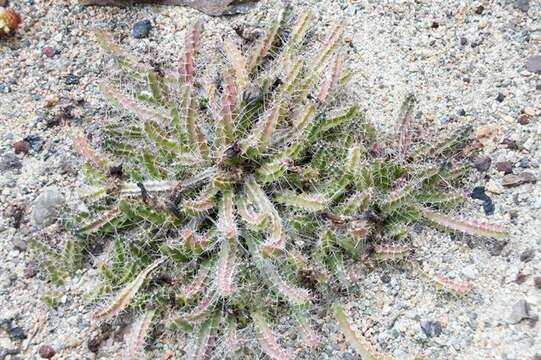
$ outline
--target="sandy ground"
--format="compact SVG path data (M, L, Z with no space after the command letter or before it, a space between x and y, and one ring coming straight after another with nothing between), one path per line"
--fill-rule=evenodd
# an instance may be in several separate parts
M517 5L525 1L383 1L309 0L293 2L298 13L309 7L316 13L315 31L321 33L338 19L347 23L348 62L355 72L352 92L370 120L385 128L396 118L401 100L411 91L418 97L417 118L439 127L468 123L477 128L488 124L502 135L486 143L481 151L493 161L487 172L473 171L467 193L475 186L486 186L495 205L494 215L486 216L480 203L471 199L464 212L469 216L507 225L513 234L506 243L444 235L426 229L415 235L416 254L429 269L473 283L475 291L465 298L441 295L405 265L384 266L371 272L359 265L351 271L355 285L341 299L356 325L377 350L400 359L538 359L541 354L541 329L535 318L541 311L541 290L534 285L534 278L541 275L541 182L502 188L503 173L497 169L497 162L510 161L514 175L527 171L538 179L541 160L541 77L525 70L526 59L541 52L541 3L532 0L526 12ZM73 200L80 162L71 149L72 130L98 131L109 111L96 86L112 72L112 63L96 45L92 30L96 28L111 30L124 46L146 62L158 55L167 67L175 62L187 23L202 17L206 25L203 54L214 55L222 35L237 36L235 28L257 29L265 26L280 5L265 0L248 15L229 18L210 18L190 9L145 6L126 9L84 8L72 1L10 1L25 19L15 37L0 40L0 328L0 360L9 348L21 350L10 359L35 359L42 344L56 349L55 359L121 359L122 342L112 338L104 342L97 356L88 350L87 342L94 332L90 319L93 308L86 296L97 284L96 270L88 268L71 276L62 290L61 303L54 311L42 303L42 297L52 288L41 268L36 270L28 243L34 238L43 238L44 231L35 230L30 221L33 200L46 188L57 185L69 205ZM333 320L322 308L318 327L323 340L321 348L312 356L297 348L287 335L283 341L299 358L359 359L345 343ZM134 22L149 18L154 26L147 39L135 39L129 35ZM149 349L152 358L160 358L170 350L176 358L183 358L173 340ZM28 138L32 146L28 154L14 154L13 142ZM528 320L513 321L525 301L529 306ZM522 113L528 114L527 124L519 124L518 119ZM48 240L56 247L63 237L54 236ZM20 226L16 226L17 213L22 216ZM44 232L54 235L54 225Z

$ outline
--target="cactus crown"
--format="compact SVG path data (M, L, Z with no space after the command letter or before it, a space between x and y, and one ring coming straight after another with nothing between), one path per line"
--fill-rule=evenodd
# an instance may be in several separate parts
M225 57L219 81L207 81L197 66L197 50L203 27L198 23L188 32L177 75L170 76L133 60L105 33L96 34L102 46L140 87L148 85L149 90L126 96L114 83L101 85L102 94L132 115L129 120L105 126L103 145L105 155L94 149L83 134L76 134L74 144L86 162L83 169L86 184L83 195L89 208L78 216L78 232L84 239L111 239L112 261L98 264L105 279L102 294L117 288L115 297L94 315L99 321L143 312L130 337L129 353L140 352L150 322L161 321L194 335L187 351L189 358L202 358L209 351L237 352L241 331L253 333L264 353L277 360L290 357L281 347L266 318L288 303L308 345L317 346L317 336L309 325L308 306L316 294L328 294L337 285L332 279L339 275L344 255L364 260L401 258L409 252L406 243L411 223L420 222L480 236L505 236L505 231L492 225L464 221L445 215L445 210L460 204L463 196L450 190L466 171L456 159L469 135L469 129L462 129L440 142L429 145L413 136L410 121L414 98L406 98L394 136L385 137L352 105L343 107L344 89L350 76L342 64L341 49L343 25L334 26L326 40L312 56L305 49L310 13L299 16L291 28L289 12L278 18L245 56L233 41L226 39L223 45ZM217 333L228 338L222 344L214 342Z

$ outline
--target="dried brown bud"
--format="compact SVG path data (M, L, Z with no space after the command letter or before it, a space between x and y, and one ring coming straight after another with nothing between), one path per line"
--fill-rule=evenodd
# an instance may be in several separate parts
M14 11L16 10L11 9L7 9L0 6L0 37L12 33L20 24L22 20L19 14Z

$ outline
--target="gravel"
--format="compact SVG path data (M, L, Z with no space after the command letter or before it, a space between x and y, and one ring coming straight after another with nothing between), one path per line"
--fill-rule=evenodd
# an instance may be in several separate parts
M538 180L541 157L541 58L539 54L541 5L538 1L479 1L397 2L329 0L292 1L300 13L309 8L315 12L314 40L324 40L322 34L333 22L343 21L347 26L345 55L353 71L351 97L357 99L367 118L383 129L391 129L405 95L412 92L417 96L417 119L442 129L467 124L482 130L480 155L492 159L492 163L511 161L514 173L505 175L493 166L471 174L467 190L482 185L496 205L490 221L509 226L512 236L504 241L444 235L429 229L416 228L411 244L421 268L474 284L472 294L462 297L441 294L419 275L412 262L381 265L372 270L361 262L354 263L348 275L352 283L339 299L355 325L377 351L399 358L453 359L532 359L541 353L541 334L539 322L533 320L541 310L541 298L537 280L541 273L540 255L524 263L519 257L525 250L541 248L541 184ZM71 2L46 1L11 2L25 19L15 36L1 40L2 65L0 69L0 293L0 322L8 318L28 336L23 341L0 330L0 357L9 352L25 359L39 359L42 344L55 350L54 359L109 359L122 357L123 343L111 335L88 350L89 341L97 337L97 329L91 326L91 315L95 308L88 299L98 286L97 272L92 266L69 275L63 288L50 284L44 271L29 266L31 261L41 261L28 248L13 245L36 238L46 239L57 252L68 236L58 230L59 207L79 207L76 195L80 162L70 146L73 130L80 129L92 137L107 121L110 111L96 86L115 72L112 62L97 47L91 30L97 28L112 30L121 45L143 61L162 60L165 65L174 68L187 25L200 17L206 26L201 63L212 64L223 37L255 34L270 21L275 2L263 1L247 15L232 17L209 17L188 8L141 6L123 8L83 7ZM284 335L283 343L300 359L346 359L357 358L323 305L314 309L314 321L322 339L321 347L311 355L294 342L287 316L276 320L275 331ZM149 358L162 358L164 353L181 348L186 337L181 334L149 348ZM144 18L154 25L146 38L137 39L130 35L134 24ZM467 200L463 213L471 219L486 219L479 202ZM58 306L49 309L41 300L50 291L59 291ZM13 144L25 138L32 146L27 154L14 154ZM12 207L25 209L18 227L13 226ZM529 159L527 169L515 165L525 158ZM515 282L518 272L527 277L527 282ZM28 136L39 137L40 145L36 148ZM51 212L39 203L50 198ZM42 196L53 187L54 196ZM518 120L522 114L528 115L528 121ZM502 102L496 101L500 93L505 96Z

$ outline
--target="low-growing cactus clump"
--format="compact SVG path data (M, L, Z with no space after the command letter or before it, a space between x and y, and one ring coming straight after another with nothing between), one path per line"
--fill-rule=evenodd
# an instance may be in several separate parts
M76 231L87 244L109 244L110 260L98 263L104 281L99 296L115 295L95 315L95 320L138 317L127 342L129 356L137 358L151 323L161 323L193 335L185 357L199 359L212 351L223 358L244 350L242 338L252 333L264 353L277 360L291 357L272 331L272 320L288 306L305 345L318 347L318 336L310 324L310 304L316 301L333 302L342 280L345 258L363 261L398 259L408 255L412 224L420 223L479 236L502 237L507 234L498 226L456 219L447 214L464 200L454 189L466 172L461 151L469 138L470 128L462 128L439 141L429 141L413 131L410 121L414 97L405 99L395 133L388 136L365 119L346 91L350 74L342 61L342 24L333 27L324 43L306 50L310 13L301 14L292 26L289 12L284 12L245 56L232 40L223 40L224 59L219 76L198 71L197 52L202 29L199 23L188 31L177 77L132 60L105 32L97 35L101 44L135 83L134 96L124 94L117 83L105 83L101 88L103 94L130 115L122 121L106 124L102 134L102 151L95 150L83 134L77 134L73 142L86 161L84 168L86 210L76 217L81 225ZM363 339L351 329L339 304L335 307L338 322L355 347L371 355ZM461 293L468 288L443 277L433 278L435 285Z

